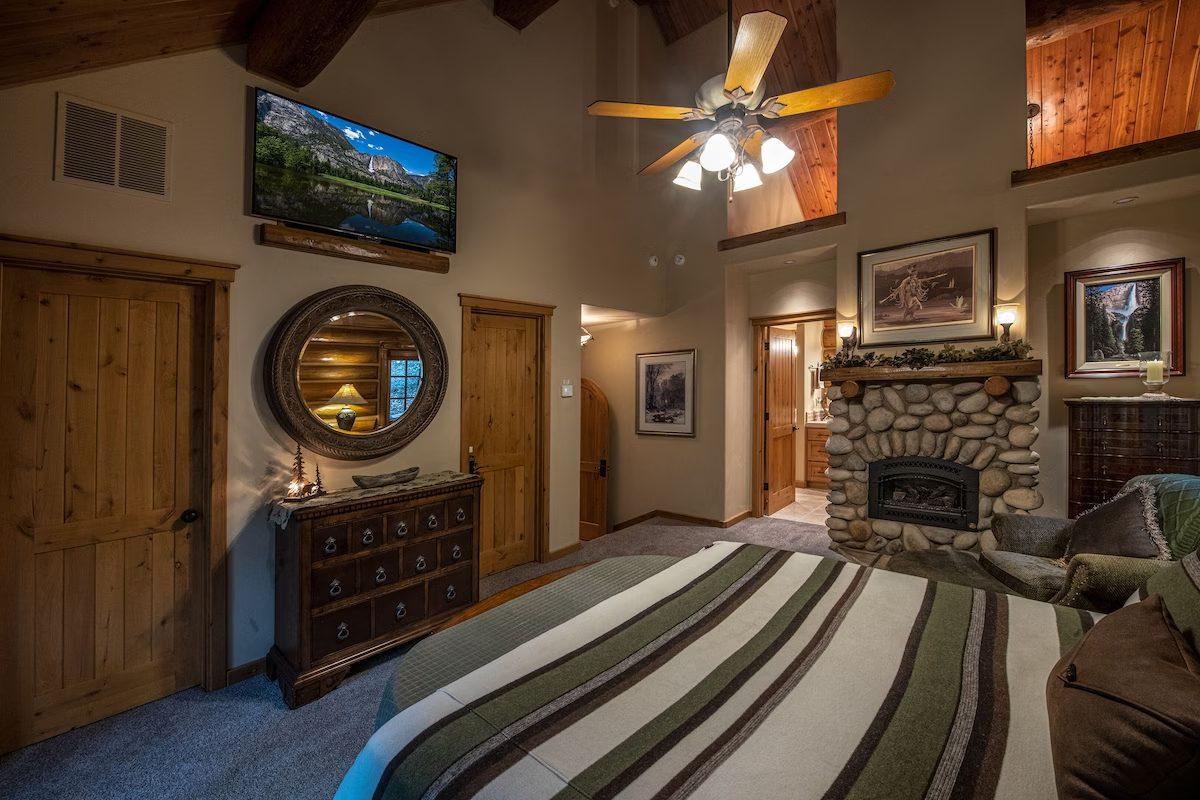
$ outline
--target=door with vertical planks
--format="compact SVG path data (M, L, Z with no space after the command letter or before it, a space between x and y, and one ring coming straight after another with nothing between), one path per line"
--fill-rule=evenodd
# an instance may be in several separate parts
M480 575L487 575L531 561L537 557L540 438L539 431L541 383L539 322L536 318L497 313L470 307L464 309L462 447L474 447L478 472L484 479L480 501Z
M767 344L765 384L766 410L766 470L767 514L770 515L795 502L795 439L797 427L796 410L796 330L772 327L767 329Z
M197 371L203 367L203 334L195 329L200 289L176 283L4 266L0 314L0 423L5 451L0 463L0 578L0 662L0 753L11 750L200 683L204 660L204 536L193 499L205 496L196 480L205 473L201 436L204 408Z
M580 487L580 524L579 535L581 540L590 540L608 533L608 471L610 467L609 452L609 405L606 397L597 385L589 379L582 379L580 384L581 420Z

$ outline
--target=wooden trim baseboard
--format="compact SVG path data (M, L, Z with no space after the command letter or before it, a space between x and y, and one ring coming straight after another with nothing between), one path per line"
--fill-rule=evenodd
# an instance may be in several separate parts
M718 242L718 251L724 251L794 236L843 225L846 223L846 212L838 213L810 219L758 232L725 239Z
M1070 176L1104 168L1132 163L1200 148L1200 131L1192 131L1172 136L1138 143L1114 149L1012 172L1010 184L1014 187Z
M584 543L581 540L574 543L558 549L546 553L545 557L541 559L541 563L547 563L567 556L581 549Z
M801 479L796 479L794 482L794 488L799 489L804 489L808 488L808 484L807 480Z
M226 686L230 686L237 683L247 680L265 672L265 658L261 658L256 660L245 663L239 666L228 669L226 676Z
M726 520L719 520L688 515L662 510L655 510L637 516L613 526L613 532L647 521L656 517L707 527L723 528L729 528L750 517L752 513L748 510L741 512Z

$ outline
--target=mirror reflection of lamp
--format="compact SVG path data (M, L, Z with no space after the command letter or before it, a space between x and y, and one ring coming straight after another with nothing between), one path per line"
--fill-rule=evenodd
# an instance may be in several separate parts
M327 405L334 406L338 405L343 406L336 416L337 425L341 430L349 431L353 429L357 415L350 405L363 405L367 402L351 383L345 383L330 399Z

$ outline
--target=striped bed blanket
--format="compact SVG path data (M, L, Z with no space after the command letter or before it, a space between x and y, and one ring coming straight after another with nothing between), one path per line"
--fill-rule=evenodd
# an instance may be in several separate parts
M1094 623L1094 614L757 545L719 542L595 606L425 697L379 727L344 778L335 799L500 798L516 800L610 798L1023 798L1045 800L1056 797L1043 686L1055 662Z

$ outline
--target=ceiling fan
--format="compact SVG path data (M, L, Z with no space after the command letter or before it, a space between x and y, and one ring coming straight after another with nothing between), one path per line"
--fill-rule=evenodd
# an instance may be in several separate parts
M755 160L767 175L784 168L794 158L794 151L779 139L771 136L759 119L768 120L876 100L887 96L894 84L893 73L886 71L766 98L762 80L788 21L783 17L767 10L743 15L733 38L732 0L728 4L730 56L727 72L708 79L695 94L695 106L689 107L606 101L598 101L588 106L588 113L597 116L690 121L712 120L712 128L693 135L638 172L642 175L659 173L700 148L699 158L686 160L673 183L699 191L704 170L713 172L735 192L760 186L762 182Z

